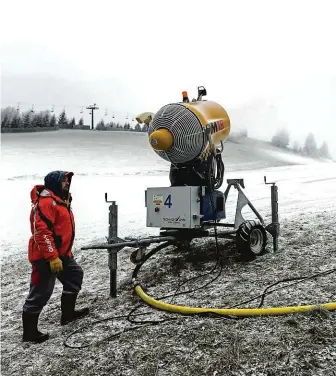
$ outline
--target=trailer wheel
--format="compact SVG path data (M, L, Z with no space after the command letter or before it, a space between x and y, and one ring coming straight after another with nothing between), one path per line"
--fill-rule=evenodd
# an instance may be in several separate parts
M257 256L262 255L265 251L266 246L267 242L267 234L265 229L263 225L259 221L251 220L247 220L239 226L236 235L236 242L237 248L241 255L243 259L248 260L254 260Z

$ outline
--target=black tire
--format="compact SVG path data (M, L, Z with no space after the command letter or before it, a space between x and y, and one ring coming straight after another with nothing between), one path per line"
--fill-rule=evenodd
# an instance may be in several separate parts
M257 257L265 253L267 242L267 234L266 230L262 224L258 221L254 220L247 220L240 225L237 231L236 236L236 244L237 248L240 253L242 258L246 260L253 260Z

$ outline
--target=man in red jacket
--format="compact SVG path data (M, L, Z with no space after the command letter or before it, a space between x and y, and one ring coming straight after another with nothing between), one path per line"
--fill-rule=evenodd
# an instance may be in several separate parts
M40 332L37 327L40 313L51 297L54 287L56 278L62 283L63 287L61 298L61 326L88 314L89 309L75 310L77 296L82 287L83 271L74 258L71 251L75 235L75 227L74 218L71 208L72 197L69 191L73 172L52 171L44 179L44 185L36 185L31 192L32 208L30 218L32 236L29 241L28 258L32 266L30 290L23 307L22 319L23 323L23 341L42 342L48 339L49 335Z

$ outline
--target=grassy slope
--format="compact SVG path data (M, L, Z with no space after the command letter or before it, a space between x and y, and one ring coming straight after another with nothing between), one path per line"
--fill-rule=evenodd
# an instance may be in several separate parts
M176 319L157 326L147 326L81 350L64 348L62 342L71 331L99 319L125 314L140 300L131 293L130 278L133 267L129 260L129 252L125 251L119 258L119 295L116 301L108 298L108 274L106 254L102 251L92 252L77 251L76 256L85 271L85 280L79 303L92 305L90 318L66 327L59 326L59 307L60 285L57 284L53 297L43 312L40 326L42 330L49 330L53 338L42 345L21 344L21 308L28 289L29 267L26 261L6 264L2 270L2 375L154 375L319 375L336 375L336 325L334 312L321 311L280 317L248 318L241 320L232 320L220 318L184 317L177 315L167 316ZM283 278L306 275L336 267L334 221L335 213L320 213L314 218L301 217L300 222L283 222L279 252L273 255L272 251L252 262L246 263L240 261L233 245L220 241L221 258L223 270L219 278L207 288L191 294L176 297L173 303L197 306L230 306L261 292L265 286ZM213 241L194 243L189 253L168 249L156 255L144 265L139 275L151 294L157 297L174 291L181 281L211 269L216 261L216 249ZM324 277L281 290L267 297L264 306L291 305L335 301L335 274ZM108 321L87 327L69 339L69 344L93 343L131 325L125 319ZM145 307L138 312L152 312L148 315L141 320L164 318L168 314ZM196 288L209 281L209 276L187 284L182 288ZM247 306L254 307L258 305L257 301Z

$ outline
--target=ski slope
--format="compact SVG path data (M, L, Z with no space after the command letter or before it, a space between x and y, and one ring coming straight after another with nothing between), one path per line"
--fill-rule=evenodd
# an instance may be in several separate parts
M169 164L157 156L149 146L146 134L141 133L68 131L23 134L3 134L1 152L1 204L2 212L0 225L1 241L1 258L26 256L27 244L30 235L29 216L31 206L30 199L30 191L34 185L43 183L43 178L49 171L59 169L71 170L75 173L71 189L73 197L73 209L76 220L76 233L75 248L89 243L105 241L108 223L108 206L105 202L105 191L109 200L116 200L119 211L119 236L140 236L144 234L158 234L158 229L146 228L146 210L144 204L144 192L147 187L156 186L169 186L168 172ZM276 181L279 189L279 209L280 219L288 218L309 212L313 217L319 211L327 211L336 208L336 163L318 162L275 148L264 142L248 139L235 143L227 141L223 155L226 170L225 178L244 178L246 188L245 192L262 215L267 216L270 212L270 188L264 184L264 175L270 181ZM227 209L228 220L233 219L236 195L233 190L228 198ZM221 189L226 187L225 182Z
M1 169L1 316L1 374L6 375L128 375L258 375L334 375L336 361L334 312L312 312L307 314L238 320L170 315L176 320L123 332L138 326L116 316L128 314L139 301L132 293L131 277L134 266L129 259L130 249L125 248L118 256L118 298L109 299L109 274L106 251L80 251L82 245L105 242L108 230L108 206L103 199L106 191L110 200L116 200L119 208L119 236L138 236L157 233L158 229L146 228L146 211L144 205L144 191L147 187L168 185L168 164L158 158L150 148L145 134L135 134L75 131L61 131L54 133L3 135ZM262 215L270 218L270 187L264 184L263 177L278 183L281 230L278 253L270 252L251 263L242 263L235 259L234 243L220 243L222 271L216 280L206 288L176 297L174 304L194 306L228 307L259 294L269 285L284 278L307 276L336 267L334 221L336 210L336 163L318 163L272 147L266 143L247 139L237 143L226 142L224 154L226 169L225 178L245 178L245 192ZM21 343L22 329L21 318L22 306L28 293L31 269L26 257L29 235L30 191L35 184L43 183L43 176L54 169L72 170L75 174L71 188L76 225L75 257L84 270L83 286L78 301L79 306L90 306L90 316L61 328L59 323L61 284L57 282L52 297L41 313L39 330L50 333L50 339L41 345ZM162 296L174 292L183 281L192 280L182 288L183 292L201 286L217 275L217 270L212 272L218 253L212 242L196 241L189 252L168 249L149 260L142 269L141 278L152 296ZM335 301L335 275L331 274L319 279L306 281L292 287L283 286L265 300L264 307L315 304ZM167 317L166 313L144 306L139 311L147 314L139 320L160 320ZM233 190L227 203L228 220L233 220L236 194ZM83 350L64 348L64 341L71 333L80 328L67 342L75 346L93 344ZM208 276L194 280L207 272Z

